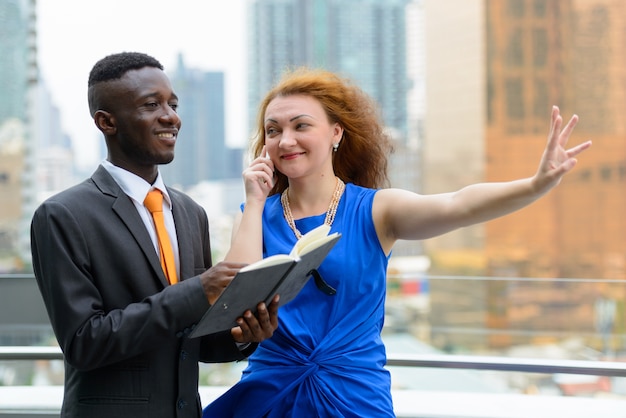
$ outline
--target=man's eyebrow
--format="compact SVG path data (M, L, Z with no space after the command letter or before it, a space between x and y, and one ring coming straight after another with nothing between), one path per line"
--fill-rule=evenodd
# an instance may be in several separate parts
M141 99L145 99L154 97L159 96L159 93L155 91L151 92L148 92L140 96Z
M150 92L140 96L141 97L139 98L144 100L150 98L159 98L163 96L160 92L154 91L155 92ZM169 99L179 100L178 96L174 93L172 93Z

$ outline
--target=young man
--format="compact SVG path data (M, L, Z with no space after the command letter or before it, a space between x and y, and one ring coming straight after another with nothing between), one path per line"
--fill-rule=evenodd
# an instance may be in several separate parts
M177 98L160 62L146 54L125 52L108 56L96 63L89 76L88 93L90 113L106 141L108 155L91 178L49 199L38 208L32 220L31 241L34 271L57 338L65 358L65 386L61 417L201 417L201 406L198 391L198 361L221 362L243 359L254 351L259 342L271 336L277 326L277 298L268 307L259 303L258 318L247 311L233 330L198 338L186 337L243 264L222 262L212 267L207 216L204 210L187 196L164 185L157 166L172 162L181 121L176 112ZM171 249L170 272L161 262L159 254L168 252L166 244L159 244L158 229L143 201L151 190L158 190Z

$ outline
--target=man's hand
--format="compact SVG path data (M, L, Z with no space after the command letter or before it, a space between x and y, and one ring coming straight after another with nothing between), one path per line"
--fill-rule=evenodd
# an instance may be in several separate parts
M201 282L206 296L210 304L213 305L217 299L232 280L240 269L247 265L242 263L228 262L220 262L204 272L200 276Z
M255 317L250 310L246 311L243 316L237 320L239 326L231 329L231 334L235 340L240 343L260 342L271 337L278 326L278 307L279 295L276 295L268 307L262 302L257 305L257 316Z

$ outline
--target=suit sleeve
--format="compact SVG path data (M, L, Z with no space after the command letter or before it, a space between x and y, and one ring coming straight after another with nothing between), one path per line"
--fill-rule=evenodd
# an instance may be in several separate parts
M34 271L57 339L67 361L77 369L88 370L119 362L160 347L180 344L186 333L209 307L198 277L185 280L174 286L159 288L152 272L145 267L145 262L132 239L115 240L115 235L110 233L111 223L101 222L97 213L88 216L79 208L70 208L63 202L52 201L43 204L35 213L31 227L31 242ZM212 351L206 353L214 362L242 356L229 334L211 336Z

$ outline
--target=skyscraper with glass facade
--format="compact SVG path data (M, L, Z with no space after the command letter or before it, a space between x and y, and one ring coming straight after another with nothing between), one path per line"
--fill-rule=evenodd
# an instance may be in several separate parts
M34 167L35 135L34 131L36 86L38 81L38 71L36 57L36 0L3 0L0 4L0 89L0 129L3 133L0 142L0 151L2 151L2 163L0 163L0 194L4 196L3 209L3 217L0 221L0 235L5 247L0 249L6 269L19 268L30 260L30 253L28 229L36 193L32 167Z
M37 72L33 73L35 63L30 61L34 50L30 48L31 36L31 29L35 25L30 22L34 17L34 1L20 0L3 0L0 4L0 55L2 59L0 63L0 115L0 124L10 118L17 118L25 122L27 115L27 102L28 98L26 93L28 86L29 78L35 77Z
M409 87L406 68L405 13L406 0L250 0L248 8L249 36L248 57L249 78L248 82L250 117L254 121L259 101L286 68L297 66L322 67L339 73L350 78L377 100L380 105L387 126L397 131L402 138L407 136L407 91Z

